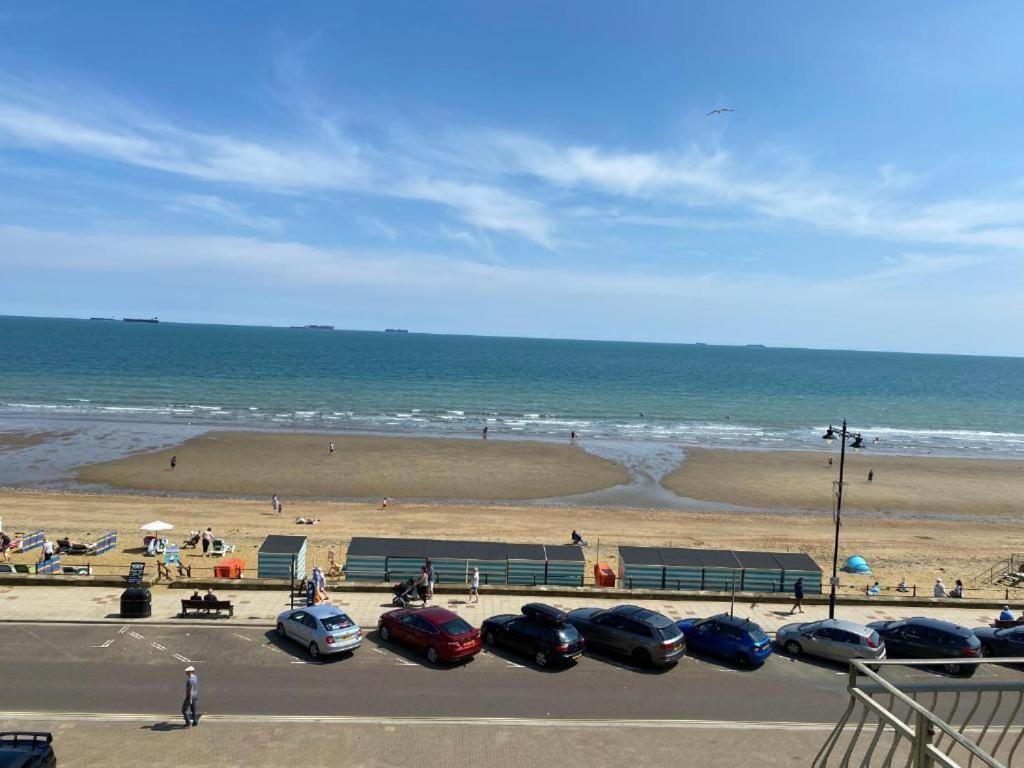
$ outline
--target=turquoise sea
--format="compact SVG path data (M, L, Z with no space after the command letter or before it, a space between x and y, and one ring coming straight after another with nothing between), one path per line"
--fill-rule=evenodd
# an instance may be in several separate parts
M845 418L884 452L1009 457L1024 455L1024 359L843 351L406 334L164 323L154 325L104 321L0 317L0 429L25 423L116 423L136 435L175 428L235 427L424 434L477 435L485 424L493 437L515 436L563 439L574 429L586 440L632 441L765 449L819 447L822 428Z

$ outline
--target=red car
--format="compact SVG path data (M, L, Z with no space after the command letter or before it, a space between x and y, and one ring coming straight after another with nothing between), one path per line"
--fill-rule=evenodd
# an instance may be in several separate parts
M378 628L381 639L385 641L393 640L424 653L431 663L442 661L452 662L472 657L481 650L480 632L455 613L440 607L404 608L390 611L380 617Z

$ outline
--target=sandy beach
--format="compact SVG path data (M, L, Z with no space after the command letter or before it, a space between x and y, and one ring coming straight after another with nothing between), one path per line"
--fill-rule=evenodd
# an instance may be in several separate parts
M325 564L329 548L343 554L353 535L468 539L542 543L566 543L574 526L589 540L586 555L591 564L599 558L615 565L618 545L674 546L808 552L826 571L830 568L833 529L830 516L682 512L675 510L603 509L475 504L396 504L383 513L373 504L296 501L287 498L287 515L273 515L269 501L173 498L12 491L8 496L3 525L8 532L44 529L54 539L65 534L88 542L107 530L119 531L119 550L97 558L69 558L69 562L92 562L102 573L122 573L129 562L139 558L142 534L137 527L156 518L176 525L169 538L180 543L191 529L209 527L238 547L238 553L254 570L258 546L268 533L308 535L311 557ZM851 518L843 524L842 557L857 553L867 558L882 584L896 584L902 578L928 589L935 580L969 579L1010 552L1024 551L1024 531L1011 521L969 527L959 522ZM184 550L184 561L193 565L195 575L210 575L215 560ZM843 575L844 584L862 588L870 582L866 577ZM316 526L296 526L294 515L321 518ZM15 556L16 561L27 562L30 555Z
M429 499L520 500L571 495L607 488L628 481L628 472L620 465L568 445L533 441L360 436L299 433L211 432L167 450L139 454L82 468L78 479L122 489L269 496L276 493L283 498L379 498L384 496ZM177 455L177 470L168 469L172 455ZM328 455L329 440L336 444L335 455Z
M888 456L866 451L860 454L846 453L843 512L905 513L928 515L987 517L1019 516L1024 508L1024 461L1015 460ZM828 512L832 510L832 481L838 480L838 452L771 452L686 449L687 459L663 480L664 485L681 496L769 510L795 509ZM827 456L835 456L834 467L827 468ZM874 469L874 482L867 483L867 473Z

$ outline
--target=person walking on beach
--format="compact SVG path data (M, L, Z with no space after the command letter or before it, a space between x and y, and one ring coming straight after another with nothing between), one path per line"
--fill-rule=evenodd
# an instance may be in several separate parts
M387 511L389 502L389 499L386 495L381 502L380 511Z
M202 544L203 556L207 556L213 537L212 532L212 528L208 527L202 534Z
M803 613L802 602L804 598L804 589L803 578L798 578L794 585L794 604L791 609L790 614L794 613L794 611L799 610L799 612Z
M873 480L874 474L873 469L869 469L869 471L867 477L867 483L870 484L874 481Z
M577 435L575 431L574 430L570 432L570 443L575 446L577 443Z
M54 554L54 546L52 542L45 538L42 547L42 561L44 562L49 560L53 558Z
M478 603L478 593L480 576L478 567L474 567L471 576L470 582L469 603Z
M199 718L198 689L198 677L196 673L195 667L190 665L185 670L186 679L185 696L181 710L185 723L185 728L198 726Z
M333 441L329 442L329 455L334 455L335 451L335 444Z
M488 426L484 426L482 432L482 439L486 440L488 435L488 431L489 427Z
M834 463L834 458L830 455L827 460L827 469L831 469L833 467Z
M275 513L278 513L280 510L280 504L279 499L276 493L272 495L272 508Z
M177 461L176 455L172 455L170 462L170 469L173 473L176 467Z

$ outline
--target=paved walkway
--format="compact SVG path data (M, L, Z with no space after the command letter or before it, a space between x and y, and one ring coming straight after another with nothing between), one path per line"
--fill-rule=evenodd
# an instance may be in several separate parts
M0 586L0 621L125 622L119 617L121 588L104 587L42 587ZM186 590L153 587L152 616L140 622L196 622L205 624L272 625L279 613L289 607L288 592L247 590L218 592L218 598L231 600L235 607L234 619L209 617L179 619L180 601L191 594ZM477 626L487 617L502 613L518 613L522 604L534 600L547 602L566 610L586 606L606 607L621 603L624 599L577 597L502 595L481 595L478 605L467 603L466 596L439 593L431 604L449 608ZM971 628L989 624L996 616L996 610L969 606L929 608L880 605L838 606L838 616L863 623L923 615L951 621ZM767 632L773 632L784 624L802 619L809 621L827 617L827 605L808 605L803 615L790 616L788 606L780 604L760 604L736 600L735 614L757 621ZM364 627L374 627L382 613L392 609L390 592L362 593L334 591L331 601ZM729 610L729 601L632 600L637 604L659 611L674 619L698 617Z

